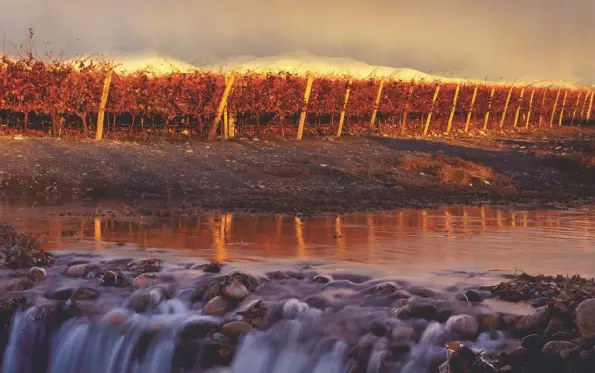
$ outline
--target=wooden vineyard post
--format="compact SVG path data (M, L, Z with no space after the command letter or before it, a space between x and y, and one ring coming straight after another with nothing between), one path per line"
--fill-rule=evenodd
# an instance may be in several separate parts
M513 124L513 128L517 128L520 111L524 94L525 90L524 86L521 90L520 95L518 101L517 109L516 110Z
M592 93L587 91L585 95L583 103L581 107L581 109L579 121L579 125L581 125L584 121L585 115L585 111L587 107L587 103L590 95Z
M580 100L582 97L582 92L579 92L572 115L571 120L571 124L569 124L573 127L576 116L580 102Z
M369 126L368 132L371 133L373 128L375 124L376 119L379 105L382 93L382 91L384 83L384 79L383 77L380 81L376 98L372 115Z
M466 124L465 122L464 132L467 133L468 133L469 126L473 110L474 105L475 103L479 85L476 85L474 89L468 114L467 115Z
M507 96L504 109L502 114L500 123L499 125L500 129L502 129L504 124L509 105L513 90L513 87L511 87Z
M223 116L223 131L222 129L223 139L225 139L225 140L229 138L229 129L228 114L228 110L226 109L224 109Z
M400 135L404 136L406 132L407 122L409 104L411 100L412 95L415 88L415 84L411 84L408 91L407 99L403 113L401 122Z
M340 137L342 133L345 117L347 104L348 104L349 97L352 83L353 83L353 78L350 78L347 85L342 110L340 116L339 123L337 131L337 137Z
M109 69L107 72L104 82L100 103L98 110L97 128L96 133L95 140L98 141L102 139L103 135L103 131L105 115L105 110L107 103L109 90L111 83L112 78L113 70Z
M530 124L530 119L532 111L534 97L535 93L535 89L533 89L530 96L529 105L528 111L526 119L525 128L528 129Z
M586 122L587 124L590 120L591 113L592 111L593 103L593 99L595 92L592 92L591 95L590 101L588 109L586 116Z
M302 140L305 122L307 110L307 107L313 84L313 79L314 79L312 75L309 75L304 95L303 103L300 115L298 130L297 135L297 140Z
M453 104L450 115L448 120L446 132L447 134L450 133L452 127L452 123L456 109L456 104L458 99L458 95L460 90L460 83L458 83L456 88L453 100Z
M542 100L541 103L539 118L539 127L541 127L543 123L543 111L545 104L546 99L548 91L547 89L546 89L543 94Z
M483 130L486 131L488 126L490 114L491 106L492 108L493 99L495 92L495 86L493 86L491 90L490 97L488 103L488 109L485 115L484 120Z
M208 137L209 140L214 140L217 134L217 130L227 103L235 78L235 74L232 73L227 80L226 83L225 89L218 107L217 113L209 130Z
M234 138L235 136L235 115L232 113L228 113L228 137L230 138Z
M555 118L555 115L561 92L561 90L558 90L554 104L554 105L550 119L550 123L549 126L550 128L553 127L553 123Z
M429 129L429 127L433 113L434 107L435 107L435 103L439 94L440 89L440 85L439 83L436 87L433 98L430 110L426 119L425 125L424 126L423 135L426 136Z
M568 93L568 91L567 89L564 93L563 99L562 101L561 110L558 122L558 126L562 126L563 122L563 117L565 109L566 102Z

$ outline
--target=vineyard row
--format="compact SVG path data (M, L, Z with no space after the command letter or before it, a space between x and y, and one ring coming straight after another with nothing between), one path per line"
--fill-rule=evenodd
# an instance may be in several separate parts
M594 90L455 83L394 81L379 78L359 80L341 76L331 77L298 76L287 73L269 74L248 73L227 75L209 72L177 73L159 77L142 71L132 74L116 74L108 65L83 63L76 65L57 62L49 63L32 59L12 60L4 56L0 61L0 124L26 131L45 129L59 135L68 130L81 132L87 138L93 130L97 139L116 131L176 133L201 135L209 138L234 136L252 129L256 132L267 131L284 135L291 132L300 140L305 133L320 132L339 136L345 133L369 132L391 128L397 133L426 135L431 132L448 133L455 131L548 127L589 123L592 119Z

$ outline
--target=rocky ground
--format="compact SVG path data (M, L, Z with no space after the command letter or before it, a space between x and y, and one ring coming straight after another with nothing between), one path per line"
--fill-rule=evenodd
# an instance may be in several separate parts
M573 127L550 131L503 133L495 137L479 136L454 139L397 139L378 137L356 137L308 139L302 142L274 139L240 139L224 142L159 142L143 143L104 141L100 142L14 137L0 138L0 196L6 199L67 201L92 199L112 199L122 203L116 214L152 216L178 214L195 214L209 210L298 214L336 213L367 210L387 210L402 207L426 207L443 204L473 204L551 206L579 204L592 201L595 196L595 129ZM102 214L94 211L77 211L78 214Z
M437 289L424 288L396 279L377 279L353 273L326 273L318 271L315 265L303 265L262 273L232 270L224 263L167 263L154 259L107 259L97 255L62 254L40 263L41 252L34 241L2 240L4 264L0 271L0 347L4 350L9 343L9 332L16 327L22 348L41 357L35 361L35 371L44 372L59 353L50 347L49 339L36 341L37 335L53 334L60 327L63 338L73 338L86 330L65 322L75 318L118 332L118 325L129 325L122 331L129 335L139 328L140 336L131 359L146 360L145 354L155 353L149 346L163 338L164 319L150 318L162 314L179 314L187 318L175 341L175 371L230 372L247 355L256 367L245 366L241 371L259 372L255 354L274 351L271 372L285 371L291 361L281 359L310 347L310 363L320 370L328 348L336 352L338 342L343 348L336 359L350 372L426 372L477 373L500 372L545 373L570 372L585 373L595 371L595 280L578 277L514 275L493 286ZM528 314L495 312L485 303L490 298L529 303L536 309ZM87 353L84 346L72 349L65 358L72 361ZM10 227L0 226L4 237L14 237L15 233ZM150 323L134 324L135 315L145 316ZM9 355L13 361L28 361ZM92 332L102 338L98 327ZM195 318L199 314L210 317Z

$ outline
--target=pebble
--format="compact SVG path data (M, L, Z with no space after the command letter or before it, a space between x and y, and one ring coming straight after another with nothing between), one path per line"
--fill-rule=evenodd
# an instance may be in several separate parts
M579 304L576 310L576 323L578 327L581 336L586 339L595 339L595 298L585 300Z
M373 321L369 326L369 331L376 336L382 337L386 336L387 332L387 326L377 321Z
M542 350L544 354L551 356L560 356L561 352L566 349L573 349L577 346L576 345L570 342L564 341L550 341L544 345L543 350Z
M314 276L312 280L314 281L313 282L324 284L331 282L333 279L330 275L321 274Z
M390 313L392 317L402 320L408 320L411 316L411 311L409 307L410 306L402 306L404 307L396 308L392 309Z
M221 316L230 311L232 307L230 302L226 298L222 296L216 296L204 305L202 312L206 315L217 316Z
M523 331L534 330L544 325L548 322L549 316L547 307L538 308L534 313L526 315L521 318L517 321L515 326L519 330Z
M138 276L133 280L133 286L138 289L142 288L146 288L161 283L161 280L153 274L149 273L145 273Z
M537 308L545 306L550 298L548 297L540 297L535 299L534 299L531 306Z
M222 330L224 334L230 337L235 338L239 337L244 334L252 330L253 326L243 321L231 321L223 326Z
M81 277L85 274L87 266L87 264L74 264L76 265L72 265L67 269L65 274L70 277Z
M238 300L242 300L249 296L251 293L246 287L245 285L241 283L238 279L233 278L229 281L231 282L225 286L222 293L226 296L230 298Z
M480 290L472 289L468 289L465 293L465 298L470 302L474 302L474 303L478 302L482 302L484 299L484 297Z
M422 318L430 320L435 318L436 314L436 306L433 300L429 299L430 298L411 297L408 302L408 306L411 313L411 317Z
M536 334L532 334L523 338L521 342L521 346L525 348L529 351L532 352L541 351L543 347L544 343L543 338L541 335Z
M467 339L475 339L479 331L479 326L477 321L475 317L468 315L456 315L449 318L446 323L446 328L450 331L456 333L461 336Z

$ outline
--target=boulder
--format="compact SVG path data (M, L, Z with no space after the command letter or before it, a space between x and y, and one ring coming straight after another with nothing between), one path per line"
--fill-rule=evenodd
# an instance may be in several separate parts
M576 310L576 323L578 327L580 333L582 337L588 340L595 339L595 298L591 298L583 301L578 306Z
M455 333L465 338L474 339L477 335L479 331L479 326L477 321L474 316L466 315L456 315L449 318L446 323L446 328L450 331Z

